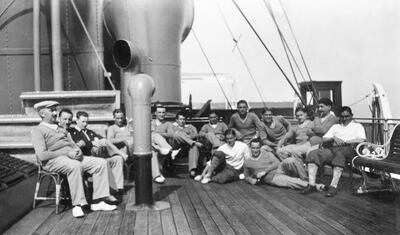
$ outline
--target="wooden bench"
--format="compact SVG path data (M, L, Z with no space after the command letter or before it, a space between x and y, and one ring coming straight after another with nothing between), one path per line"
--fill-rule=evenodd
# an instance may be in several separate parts
M353 160L353 167L357 168L361 171L363 178L363 184L357 189L356 194L380 191L390 191L395 192L399 191L397 187L396 183L391 174L400 174L400 126L396 125L387 144L379 145L365 142L359 144L356 149L358 155Z

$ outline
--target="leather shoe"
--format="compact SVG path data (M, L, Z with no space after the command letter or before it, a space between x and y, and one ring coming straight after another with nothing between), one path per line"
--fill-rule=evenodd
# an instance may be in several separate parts
M332 186L329 186L327 193L324 195L327 197L332 197L336 195L338 191L338 189Z
M317 190L316 186L315 185L311 185L309 184L306 188L301 191L301 194L305 194L303 195L308 194L314 192L318 191Z

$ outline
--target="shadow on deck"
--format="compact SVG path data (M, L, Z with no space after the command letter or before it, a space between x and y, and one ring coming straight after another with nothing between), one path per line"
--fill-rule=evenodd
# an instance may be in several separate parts
M128 190L117 210L112 212L93 212L80 219L73 218L70 210L65 210L56 215L53 205L40 205L11 227L5 234L155 234L286 234L400 234L400 210L399 195L391 193L379 193L355 196L351 194L351 188L348 177L341 181L341 190L334 198L326 198L323 193L315 193L308 195L300 195L298 191L273 187L267 185L251 186L242 181L224 185L211 184L203 185L187 178L168 178L165 185L154 185L155 199L169 202L172 208L161 211L144 211L136 212L126 209L126 205L135 201L135 189L128 184Z

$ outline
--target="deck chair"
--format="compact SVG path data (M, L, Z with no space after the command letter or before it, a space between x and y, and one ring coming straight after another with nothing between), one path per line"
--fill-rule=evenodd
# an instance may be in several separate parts
M361 186L356 189L355 194L360 194L372 192L383 191L398 192L399 189L395 181L391 176L391 174L400 174L400 127L398 123L392 131L391 136L388 142L382 145L379 145L367 142L361 143L356 147L357 156L353 159L352 163L353 167L359 169L362 174L363 180Z
M68 186L65 184L67 183L66 176L60 173L48 171L43 169L42 163L38 156L36 154L36 160L38 167L38 173L33 203L33 208L37 207L36 206L37 201L42 200L55 200L56 212L57 215L59 211L59 205L60 201L62 198L68 201L69 197L67 197L68 193ZM45 177L50 177L52 183L53 181L55 185L55 196L47 196L48 192L46 192L45 196L39 196L39 193L42 181Z

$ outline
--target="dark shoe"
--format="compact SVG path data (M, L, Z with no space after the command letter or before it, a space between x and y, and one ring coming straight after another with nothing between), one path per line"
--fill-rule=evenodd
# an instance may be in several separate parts
M318 191L317 190L316 186L314 185L308 185L306 188L301 191L301 194L305 194L303 195L308 194L314 192Z
M324 195L327 197L332 197L336 195L338 191L338 189L332 186L329 186L327 193Z
M197 170L198 169L194 168L190 170L189 173L189 177L193 179L194 179L197 174Z

